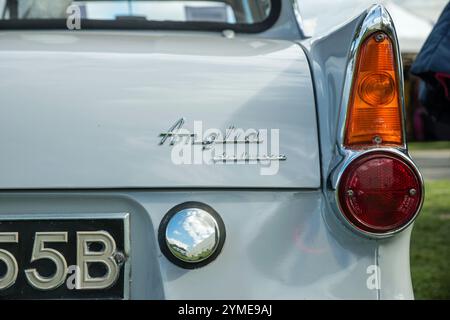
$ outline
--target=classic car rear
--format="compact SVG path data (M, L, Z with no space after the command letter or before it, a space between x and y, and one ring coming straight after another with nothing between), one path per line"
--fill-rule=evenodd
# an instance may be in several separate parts
M375 6L350 19L345 17L325 34L309 37L303 33L296 1L245 1L250 8L245 9L236 1L132 1L133 8L101 8L102 1L65 1L65 6L77 5L83 17L71 31L67 22L74 10L57 12L35 9L42 16L21 16L21 0L18 5L5 0L5 16L0 22L0 129L0 297L5 298L255 299L412 298L408 251L411 224L419 211L423 196L421 176L408 156L404 132L401 67L393 24L383 6ZM170 4L178 16L157 16L141 6Z

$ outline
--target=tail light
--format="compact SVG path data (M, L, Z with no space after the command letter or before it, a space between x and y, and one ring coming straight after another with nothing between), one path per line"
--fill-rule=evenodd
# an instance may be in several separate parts
M346 122L344 144L345 148L356 149L370 145L393 146L402 146L404 140L403 133L402 112L399 88L400 88L396 65L394 46L388 35L382 32L375 32L366 38L361 44L356 62L348 109L348 116Z
M344 91L339 122L338 152L337 156L339 165L332 172L330 181L338 207L339 215L351 228L366 236L377 238L393 235L407 227L415 218L419 212L423 201L423 183L420 173L407 154L406 141L404 134L403 82L399 50L391 17L382 5L374 5L368 11L353 39L347 70L344 86Z
M377 234L390 232L401 229L410 223L419 212L422 201L422 182L420 176L414 166L402 157L390 152L378 151L372 151L364 154L354 160L344 171L339 181L338 188L338 199L341 210L345 217L353 226L362 231Z

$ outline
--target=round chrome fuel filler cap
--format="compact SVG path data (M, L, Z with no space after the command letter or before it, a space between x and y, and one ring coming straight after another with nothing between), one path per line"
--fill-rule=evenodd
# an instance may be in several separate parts
M160 224L158 237L161 250L168 260L177 265L184 268L191 269L202 267L214 260L219 254L224 244L225 238L225 227L223 221L218 213L208 205L197 202L187 202L176 206L170 210L164 217Z

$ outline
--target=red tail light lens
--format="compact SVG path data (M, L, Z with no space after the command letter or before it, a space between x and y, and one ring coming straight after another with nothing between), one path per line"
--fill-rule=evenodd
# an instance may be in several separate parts
M412 166L396 155L386 152L372 152L358 158L347 167L340 180L338 188L338 195L341 209L348 220L355 226L364 231L372 233L386 233L403 227L414 218L421 204L422 194L422 186L420 178Z

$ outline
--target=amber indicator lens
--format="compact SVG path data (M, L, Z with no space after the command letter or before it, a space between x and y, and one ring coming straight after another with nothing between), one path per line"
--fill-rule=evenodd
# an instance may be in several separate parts
M379 32L371 35L362 44L358 56L349 104L344 143L345 147L352 148L374 145L386 145L401 146L403 141L402 120L400 98L398 90L399 86L399 81L396 70L394 50L391 39L384 33Z
M411 166L395 155L381 152L360 157L349 165L340 179L338 195L341 209L348 221L360 230L373 233L384 233L398 229L410 222L415 216L420 206L422 195L422 187L420 179Z
M362 100L366 103L373 106L381 105L385 105L389 103L394 99L395 95L395 86L394 81L390 74L384 73L374 73L370 74L364 78L359 87L359 94Z

